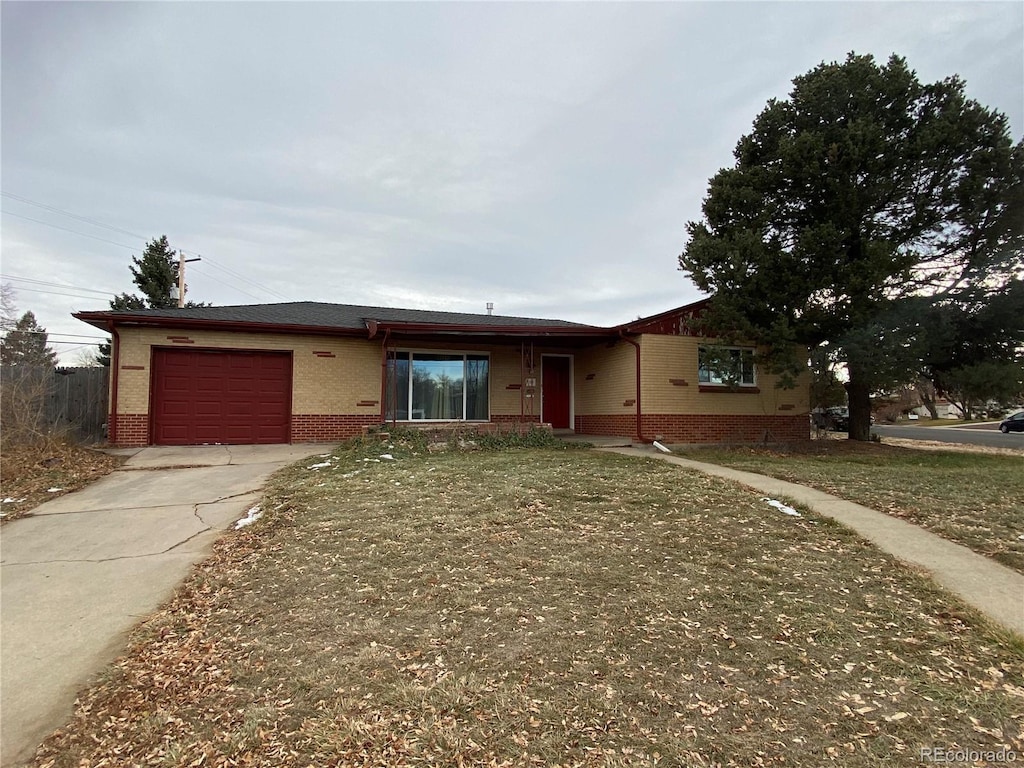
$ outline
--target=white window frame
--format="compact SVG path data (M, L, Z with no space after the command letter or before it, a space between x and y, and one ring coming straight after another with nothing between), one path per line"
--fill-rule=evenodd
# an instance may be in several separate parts
M757 388L757 367L753 360L756 351L754 347L731 346L717 348L723 351L731 353L739 353L741 364L741 377L743 371L742 366L743 354L750 355L751 382L739 381L732 383L721 380L720 374L715 380L715 373L703 366L701 360L705 346L699 346L698 351L698 386L720 387L727 388L732 387ZM705 381L702 377L704 369L708 371L708 380Z
M481 350L462 350L427 348L401 348L393 350L396 360L401 356L405 356L409 364L409 384L406 395L406 412L410 417L413 413L412 402L413 395L412 376L413 355L426 354L456 356L461 356L463 361L463 382L465 382L465 367L469 356L477 356L486 358L488 378L487 385L487 417L482 419L467 419L465 416L467 408L468 387L463 384L462 401L462 418L420 419L411 418L394 420L399 423L418 424L441 423L489 423L491 416L492 394L491 390L492 368L492 352ZM396 391L396 400L400 395ZM388 416L388 422L393 419Z

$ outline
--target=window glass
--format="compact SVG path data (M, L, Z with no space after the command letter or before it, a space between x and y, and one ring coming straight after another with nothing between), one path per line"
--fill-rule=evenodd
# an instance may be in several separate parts
M753 350L748 349L700 347L699 352L699 360L698 379L699 383L712 384L734 384L752 386L755 382Z
M463 411L464 358L460 356L416 353L412 357L412 400L411 420L463 419Z
M408 354L401 353L390 355L388 361L386 384L386 413L389 420L394 419L404 421L409 419L409 361Z
M487 356L481 355L468 355L466 361L466 410L465 419L470 420L489 420L489 405L488 401L489 385L489 360Z
M386 374L386 415L389 420L487 420L489 416L489 358L485 355L470 355L424 352L398 352L388 362Z

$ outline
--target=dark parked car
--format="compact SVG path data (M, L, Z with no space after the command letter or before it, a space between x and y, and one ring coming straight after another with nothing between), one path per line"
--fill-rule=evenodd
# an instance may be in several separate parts
M849 427L849 410L845 407L832 407L825 409L818 409L812 414L814 425L819 428L837 431L848 431Z
M1024 411L1021 411L1005 419L1000 423L999 428L1000 431L1005 434L1011 431L1024 432Z

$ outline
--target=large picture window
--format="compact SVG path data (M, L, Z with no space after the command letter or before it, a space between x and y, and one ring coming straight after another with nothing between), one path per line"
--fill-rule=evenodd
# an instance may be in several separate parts
M700 384L740 386L755 386L754 350L744 348L700 347L699 352L699 361L698 380Z
M389 356L386 385L387 397L386 412L388 420L407 421L453 420L484 421L489 420L489 359L487 355L473 354L422 352L397 352Z

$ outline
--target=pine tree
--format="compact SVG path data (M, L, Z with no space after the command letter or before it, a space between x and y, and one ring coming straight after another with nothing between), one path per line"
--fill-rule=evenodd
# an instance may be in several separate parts
M914 372L921 362L909 358L913 344L894 320L904 314L902 303L924 297L927 302L961 302L965 296L982 295L983 302L1014 287L1022 274L1024 143L1013 143L1006 117L967 98L959 77L923 85L899 56L880 67L871 56L850 55L844 63L823 64L795 80L790 99L770 101L735 149L735 164L711 178L701 221L688 224L689 241L678 262L701 290L714 294L707 322L710 331L733 332L766 348L769 362L806 368L806 351L825 345L847 369L851 440L870 438L870 392Z
M0 361L4 365L29 365L49 367L56 367L57 354L49 347L46 330L38 325L34 313L28 311L16 322L12 329L5 334L0 345Z
M177 285L177 252L170 248L166 235L148 242L141 258L132 257L133 264L130 268L135 285L141 290L145 298L137 300L144 301L146 309L163 309L177 306L177 299L171 299L171 288ZM122 294L111 302L111 309L135 309L130 300L138 297Z
M178 284L178 253L171 249L166 234L149 242L141 257L132 257L133 264L129 267L135 284L142 291L143 297L132 294L123 293L110 300L110 309L115 311L153 309L165 309L177 307L177 298L171 298L171 289ZM100 344L96 357L103 366L110 366L111 343ZM200 303L187 302L185 306L204 306Z

